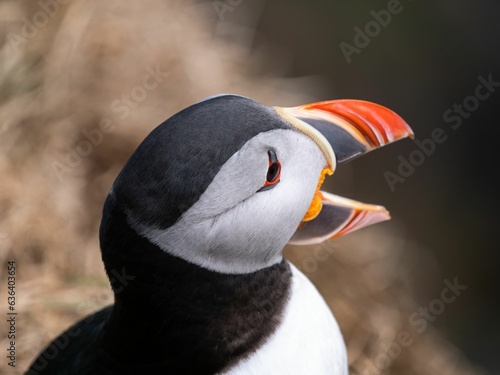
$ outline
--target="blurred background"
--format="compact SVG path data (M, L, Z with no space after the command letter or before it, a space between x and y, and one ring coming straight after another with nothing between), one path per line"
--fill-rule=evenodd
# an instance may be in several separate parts
M369 100L387 106L405 118L415 131L416 141L404 140L339 168L324 189L357 200L385 205L391 212L393 220L314 248L287 247L286 254L318 287L336 315L348 346L351 374L500 374L499 345L500 288L498 239L498 158L500 83L500 3L491 0L395 1L286 1L282 0L146 1L0 0L0 298L0 313L6 314L6 262L15 259L18 268L17 291L17 368L8 367L4 355L0 361L0 373L22 373L42 347L75 320L113 302L100 259L97 235L102 205L114 178L138 144L154 127L179 110L207 96L224 91L249 96L268 105L292 106L325 99L350 98ZM0 348L7 348L7 326L4 318L0 324Z

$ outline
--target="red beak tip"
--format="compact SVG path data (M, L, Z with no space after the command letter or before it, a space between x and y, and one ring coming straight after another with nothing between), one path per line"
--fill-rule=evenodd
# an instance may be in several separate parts
M312 103L297 107L308 112L320 111L333 114L346 120L359 130L372 146L379 147L406 137L413 139L414 134L411 128L402 117L388 108L378 104L367 101L354 99L343 99L339 100L329 100L316 103Z

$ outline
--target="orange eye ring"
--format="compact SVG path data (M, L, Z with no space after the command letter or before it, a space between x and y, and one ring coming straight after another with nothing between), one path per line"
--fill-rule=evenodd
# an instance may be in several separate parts
M257 191L263 191L268 190L272 188L277 185L280 181L281 169L281 165L276 155L275 151L269 149L268 153L269 159L268 169L265 182L262 188Z

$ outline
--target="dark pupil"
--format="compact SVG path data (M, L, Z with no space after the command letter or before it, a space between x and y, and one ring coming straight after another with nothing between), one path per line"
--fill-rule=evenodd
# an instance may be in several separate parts
M277 177L279 173L279 165L276 163L272 163L269 167L267 174L267 181L270 182L274 182L274 181Z

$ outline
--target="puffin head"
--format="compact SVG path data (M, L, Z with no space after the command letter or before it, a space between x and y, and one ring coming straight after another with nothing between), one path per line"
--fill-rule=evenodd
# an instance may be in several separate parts
M254 272L281 262L283 248L287 243L302 244L318 243L373 223L389 219L388 213L383 207L360 203L320 191L324 178L334 172L337 166L376 148L413 134L409 127L398 115L384 107L372 103L355 100L326 101L291 108L269 107L245 97L233 95L221 95L208 98L177 113L153 130L132 155L115 181L106 201L101 229L101 243L111 232L107 216L118 213L124 217L128 227L138 236L171 255L203 268L225 274L242 274Z

